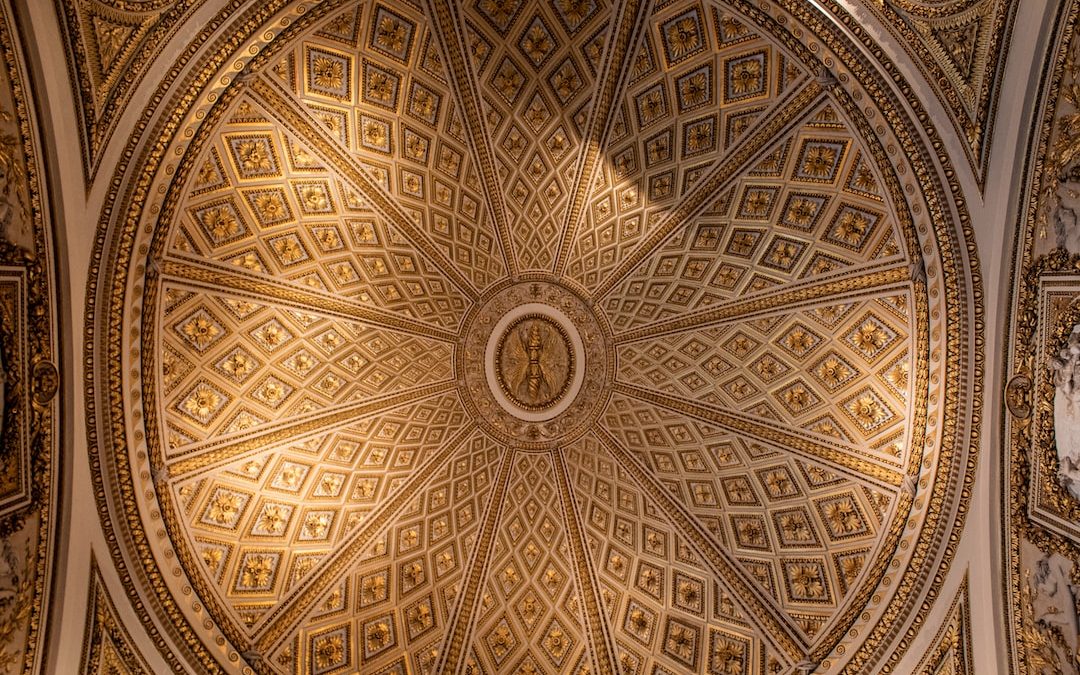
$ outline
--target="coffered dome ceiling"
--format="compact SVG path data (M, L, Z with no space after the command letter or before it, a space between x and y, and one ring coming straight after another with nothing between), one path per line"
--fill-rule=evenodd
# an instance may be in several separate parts
M103 264L114 313L98 323L112 370L95 405L116 434L104 456L102 507L124 513L117 535L141 592L193 664L264 672L467 673L781 673L809 663L834 671L876 663L949 557L965 501L963 428L971 415L964 329L972 321L962 205L949 203L947 158L931 159L918 129L843 36L800 2L763 9L743 2L434 2L370 2L284 8L232 49L241 77L176 102L177 114L126 200L127 236L106 244Z

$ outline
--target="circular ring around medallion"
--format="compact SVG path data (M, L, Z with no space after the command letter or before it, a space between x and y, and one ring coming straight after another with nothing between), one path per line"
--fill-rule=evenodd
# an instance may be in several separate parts
M556 282L534 281L510 285L493 293L467 322L457 358L463 399L489 433L522 449L542 449L581 435L605 401L614 368L606 326L579 296Z
M502 408L519 419L535 422L551 419L565 410L579 390L584 377L585 350L581 338L569 317L561 311L545 303L527 303L511 309L497 322L491 332L485 351L484 366L489 386L496 400Z

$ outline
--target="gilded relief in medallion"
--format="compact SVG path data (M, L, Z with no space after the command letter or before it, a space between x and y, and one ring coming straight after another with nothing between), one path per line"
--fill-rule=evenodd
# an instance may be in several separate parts
M573 353L564 330L549 318L538 314L527 314L511 324L500 339L496 354L496 370L500 388L517 405L527 410L537 411L549 408L564 397L573 371Z

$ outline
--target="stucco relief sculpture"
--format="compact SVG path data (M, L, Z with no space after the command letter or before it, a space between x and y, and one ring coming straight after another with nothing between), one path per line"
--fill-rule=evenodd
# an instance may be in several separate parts
M1065 76L1073 82L1063 88L1058 111L1059 121L1051 148L1046 159L1048 171L1040 200L1044 203L1044 210L1040 218L1038 239L1034 244L1033 254L1038 255L1047 253L1055 247L1062 248L1072 253L1080 252L1080 156L1080 91L1075 83L1080 71L1080 65L1073 45L1064 65Z
M1077 673L1080 666L1080 628L1076 605L1076 587L1072 582L1072 561L1058 554L1047 554L1038 552L1033 567L1025 573L1026 583L1023 593L1024 612L1030 625L1023 629L1022 636L1029 653L1029 672L1043 674Z
M27 251L34 251L34 245L32 228L23 190L26 183L26 171L18 156L20 142L16 135L5 130L0 132L0 233L6 240ZM13 117L6 107L0 104L0 123L7 125L13 124Z
M1053 232L1053 245L1071 252L1080 252L1080 164L1076 164L1061 174L1055 196L1057 201L1052 216Z
M1048 626L1059 629L1072 650L1076 652L1078 640L1078 622L1075 606L1074 588L1070 580L1071 562L1058 555L1043 558L1037 562L1032 579L1032 606L1035 620Z
M1052 361L1051 366L1055 388L1054 405L1054 425L1057 453L1059 461L1059 477L1063 484L1075 498L1080 499L1080 324L1073 328L1066 346Z
M22 654L18 641L24 628L23 621L28 618L32 607L32 577L28 573L26 560L30 551L23 552L21 556L9 540L5 540L0 543L0 672L6 672L9 666L16 663Z

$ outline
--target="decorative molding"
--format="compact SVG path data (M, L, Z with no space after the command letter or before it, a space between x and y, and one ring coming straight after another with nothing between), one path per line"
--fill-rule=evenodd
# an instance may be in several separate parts
M618 672L613 645L613 639L604 610L595 573L595 563L590 557L581 519L581 512L576 504L570 482L565 458L561 450L554 450L551 454L557 487L573 560L576 566L575 575L579 595L582 599L596 672L602 675L613 675Z
M0 121L0 381L0 526L0 663L19 672L41 672L45 663L44 653L52 628L48 611L58 570L53 560L61 537L56 531L57 515L67 496L61 493L63 465L58 334L59 291L53 226L49 214L49 201L35 97L15 9L7 2L0 4Z
M1079 315L1073 302L1080 293L1076 283L1080 262L1071 220L1076 206L1071 195L1075 181L1077 108L1074 93L1080 74L1079 43L1076 34L1080 3L1062 2L1054 18L1052 47L1040 76L1036 121L1028 141L1024 191L1017 213L1018 223L1012 269L1008 338L1002 352L1006 384L1000 393L1008 404L1002 416L1002 541L1005 570L1001 580L1004 597L1003 624L1016 627L1009 645L1010 672L1075 672L1080 670L1074 636L1078 612L1075 600L1080 554L1074 523L1080 502L1061 481L1055 426L1055 388L1051 363L1065 344Z
M131 2L127 0L54 0L63 33L72 93L80 123L79 130L84 177L88 190L93 183L107 147L117 129L118 122L139 86L156 61L163 56L163 49L206 0L153 0L149 2ZM204 30L189 45L189 51L201 48L211 35ZM233 12L242 6L243 0L235 0L222 11Z
M466 648L470 640L474 624L473 616L480 600L480 585L489 569L490 552L496 536L496 526L500 523L502 514L507 507L505 497L516 455L514 449L506 449L504 453L492 496L484 512L483 523L473 553L468 562L466 579L453 613L448 622L449 626L440 655L439 665L435 672L446 672L459 673L467 656Z
M620 5L614 17L615 28L611 30L605 49L602 71L596 86L599 93L589 111L589 117L583 135L586 140L585 149L579 160L574 181L576 188L568 207L553 271L556 276L563 276L572 245L580 228L586 201L592 189L602 153L607 150L615 120L613 114L617 109L617 103L623 95L633 67L633 52L639 48L645 33L646 19L654 12L655 0L629 0Z
M974 653L972 649L972 637L968 574L966 572L944 620L933 641L933 645L922 658L916 671L920 675L974 675Z
M1008 0L970 0L954 3L896 0L863 0L863 4L893 35L936 93L947 111L956 134L964 148L968 163L980 188L984 188L994 139L993 134L1006 58L1011 49L1013 20L1019 4Z
M96 559L91 555L90 578L80 671L81 675L150 675L153 671L125 626L107 589Z

